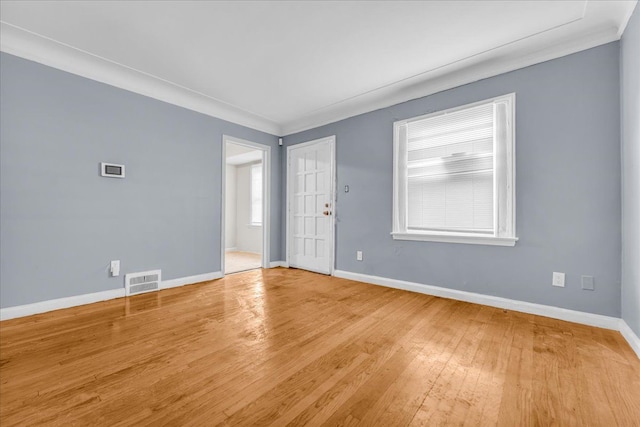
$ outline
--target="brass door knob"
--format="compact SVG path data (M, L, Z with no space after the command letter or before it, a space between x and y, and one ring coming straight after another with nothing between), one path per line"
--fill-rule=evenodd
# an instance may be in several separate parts
M323 212L323 215L327 216L331 215L331 212L327 210Z

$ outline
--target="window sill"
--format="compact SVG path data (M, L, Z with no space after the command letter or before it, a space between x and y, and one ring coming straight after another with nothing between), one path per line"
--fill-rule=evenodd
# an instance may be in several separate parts
M453 234L439 234L407 232L392 232L393 240L400 240L425 241L438 242L472 244L483 245L506 246L514 247L518 239L518 238L499 237L462 234L455 235Z

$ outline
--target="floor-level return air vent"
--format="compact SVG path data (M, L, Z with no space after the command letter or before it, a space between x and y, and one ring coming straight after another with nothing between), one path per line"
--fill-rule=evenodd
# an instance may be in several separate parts
M125 288L127 296L153 291L157 291L159 288L161 280L161 270L155 270L151 271L127 274L125 276Z

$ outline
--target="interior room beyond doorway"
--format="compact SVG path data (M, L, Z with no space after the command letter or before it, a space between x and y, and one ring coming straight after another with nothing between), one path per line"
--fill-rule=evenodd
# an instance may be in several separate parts
M263 151L261 150L227 141L225 149L225 253L224 271L228 274L262 267L263 229L263 209L264 205L263 188Z

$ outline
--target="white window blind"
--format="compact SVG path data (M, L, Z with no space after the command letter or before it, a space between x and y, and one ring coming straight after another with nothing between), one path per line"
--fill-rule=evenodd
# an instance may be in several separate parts
M470 232L493 233L493 144L494 124L493 103L445 115L413 122L407 124L408 229L419 229L453 231L465 230Z
M262 192L263 188L262 181L262 164L255 164L251 166L251 186L250 190L251 196L251 223L254 225L262 225Z
M394 198L394 235L418 234L457 235L513 238L513 113L513 94L503 97L395 123L394 138L395 173Z

